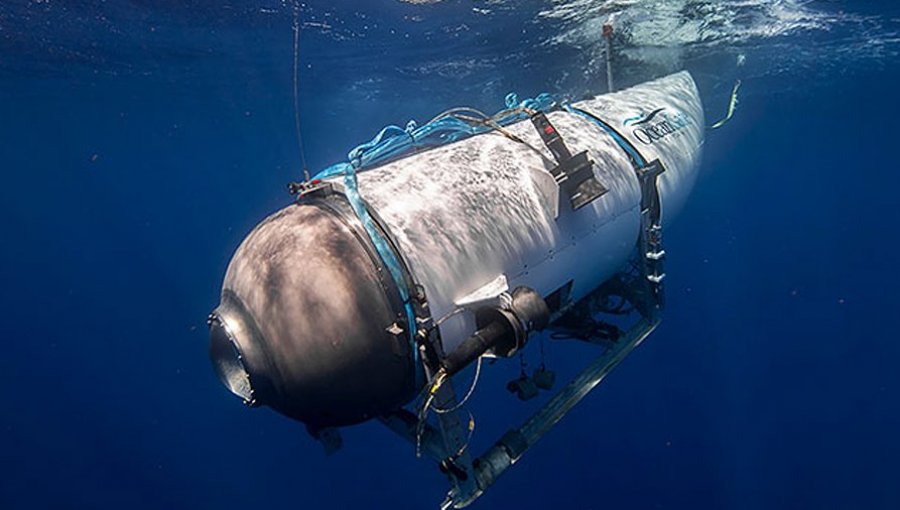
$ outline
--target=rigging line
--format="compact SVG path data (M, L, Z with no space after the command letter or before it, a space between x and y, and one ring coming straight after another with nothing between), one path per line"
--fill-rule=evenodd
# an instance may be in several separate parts
M453 457L455 460L462 456L470 444L475 430L475 421L474 416L471 411L467 411L469 416L468 424L467 425L468 433L467 438L464 444L457 451Z
M469 389L463 398L455 405L449 408L441 408L431 404L431 409L440 414L444 414L456 411L463 407L473 394L479 381L483 357L479 357L477 361L474 377Z
M457 107L451 108L442 112L430 120L425 125L431 124L446 117L457 113L464 112L473 113L480 116L483 120L489 118L489 116L483 112L474 108L468 107L462 106L464 107Z
M507 138L517 143L523 144L529 149L537 154L544 162L552 167L555 166L555 162L549 158L540 150L528 142L507 130L500 124L494 118L478 119L456 113L452 116L464 121L473 122L489 127Z
M293 4L293 20L292 24L293 34L293 98L295 129L304 177L305 181L310 181L310 176L305 156L305 152L302 137L300 118L299 95L299 40L300 22L299 15L300 7L299 3L295 0Z
M421 447L422 437L424 432L429 410L437 392L448 377L444 370L440 369L436 374L431 384L426 386L427 396L417 414L418 421L416 428L416 458L421 457Z
M711 130L716 129L721 127L732 118L738 103L738 93L741 85L741 81L739 78L734 84L730 98L727 112L725 117L708 128Z

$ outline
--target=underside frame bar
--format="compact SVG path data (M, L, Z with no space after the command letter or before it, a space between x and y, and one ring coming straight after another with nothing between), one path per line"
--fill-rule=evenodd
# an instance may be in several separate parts
M493 446L473 462L477 490L471 494L454 498L449 494L441 508L462 508L469 505L494 483L503 472L518 461L521 456L542 437L570 410L576 405L610 373L635 348L650 335L660 322L657 316L649 319L643 318L623 335L613 346L599 356L575 378L539 410L518 428L510 430Z

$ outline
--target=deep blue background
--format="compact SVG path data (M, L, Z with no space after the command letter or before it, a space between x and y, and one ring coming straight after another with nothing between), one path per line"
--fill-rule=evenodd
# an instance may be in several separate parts
M109 6L84 1L64 7L13 1L0 9L0 215L4 232L0 260L0 389L0 508L435 508L445 492L443 476L405 443L374 423L345 430L345 449L328 459L300 426L267 410L246 410L220 387L207 362L205 316L216 304L225 266L240 240L260 218L289 201L283 186L299 173L292 114L290 9L252 17L197 2L161 7L134 2ZM891 47L877 51L837 30L748 43L747 67L725 66L741 48L712 49L684 62L698 77L710 118L720 115L734 76L744 77L742 104L732 123L708 135L699 183L688 206L666 237L669 302L662 328L479 501L478 508L900 508L900 344L894 327L900 310L898 252L897 82L900 70ZM554 26L533 21L534 11L497 8L489 23L460 1L422 7L391 2L377 8L361 3L301 12L339 27L326 32L305 25L301 42L301 90L307 155L314 170L331 163L386 124L425 118L458 103L496 110L508 90L576 95L604 86L597 73L559 81L565 67L585 65L578 48L537 46ZM527 411L501 389L519 366L490 366L472 406L478 420L479 447ZM818 43L830 48L807 60L766 62L765 54L814 52ZM548 357L563 373L577 367L554 344ZM897 7L869 2L855 8L896 17ZM822 2L814 7L837 11L850 3ZM461 38L441 28L467 23ZM637 81L640 70L622 71Z

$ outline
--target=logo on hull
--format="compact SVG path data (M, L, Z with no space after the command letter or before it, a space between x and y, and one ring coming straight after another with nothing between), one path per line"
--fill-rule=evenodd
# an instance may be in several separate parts
M656 142L676 133L687 126L689 122L688 117L681 112L675 111L673 112L666 108L657 108L648 113L641 113L635 116L627 118L623 121L623 126L632 127L632 134L637 140L646 145L650 145Z

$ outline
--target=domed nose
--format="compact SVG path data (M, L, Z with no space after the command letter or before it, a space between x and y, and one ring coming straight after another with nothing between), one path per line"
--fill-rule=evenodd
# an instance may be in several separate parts
M413 347L402 325L406 316L397 290L354 214L334 198L330 202L294 204L268 217L249 234L233 257L225 276L221 304L210 317L210 357L219 379L233 393L251 405L265 405L314 427L349 425L383 414L404 404L415 394L416 367Z
M209 346L209 356L215 372L221 383L235 395L241 398L246 405L255 406L260 404L260 399L271 398L271 385L266 374L272 369L265 350L265 342L252 317L237 297L231 292L225 291L221 303L210 315L208 319L210 339Z
M221 383L234 394L242 399L245 403L250 404L254 402L252 385L249 378L249 374L246 369L240 349L233 335L229 331L227 326L216 313L210 316L210 334L209 355L215 371Z

